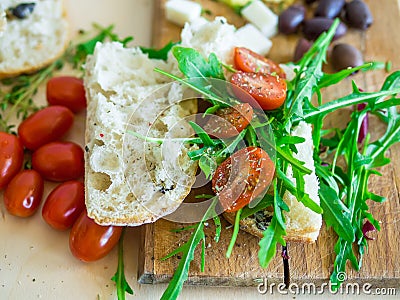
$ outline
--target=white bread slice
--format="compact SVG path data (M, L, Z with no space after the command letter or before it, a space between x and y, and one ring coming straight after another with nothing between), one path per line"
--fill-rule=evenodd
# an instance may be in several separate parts
M92 56L87 59L86 66L85 85L88 102L85 143L86 143L86 168L85 176L87 214L100 224L126 225L135 226L154 221L161 217L174 211L189 192L195 178L196 166L186 154L188 149L172 143L170 151L162 151L160 144L146 143L142 140L126 133L127 129L145 135L151 127L149 136L164 138L166 133L182 118L196 112L197 108L195 102L187 107L175 105L156 120L159 109L180 100L184 88L177 84L169 85L155 93L167 79L154 71L155 67L170 71L171 66L159 60L151 60L137 48L127 49L118 43L98 43ZM167 174L164 167L172 164L180 166ZM187 124L182 130L183 135L190 136L190 129ZM140 111L136 112L142 101L146 102Z
M166 85L168 78L153 71L156 67L179 75L176 60L170 55L168 62L150 59L137 48L127 49L118 43L98 43L92 56L88 57L85 67L86 71L84 81L88 103L85 141L86 145L85 170L86 204L88 215L98 223L104 225L109 224L135 226L154 221L176 210L187 195L195 179L197 164L189 159L187 155L188 148L182 147L177 143L168 142L162 145L147 143L144 150L144 141L126 133L127 129L145 135L151 127L149 136L164 138L167 133L172 137L188 137L192 132L188 123L180 122L179 130L171 130L183 117L196 113L198 104L192 100L182 105L172 105L182 98L184 88L179 84ZM182 46L194 45L205 57L219 48L214 38L204 39L204 33L211 31L223 40L225 36L231 37L235 28L219 20L194 28L187 24L182 33ZM172 104L171 108L167 110L155 121L161 106ZM232 55L223 51L218 53L225 58ZM229 50L234 49L232 44Z
M287 235L284 240L290 241L311 243L316 241L322 224L322 215L314 212L296 199L296 197L286 191L284 195L283 199L290 209L290 212L284 212L286 223L286 229ZM292 131L292 135L305 138L305 142L295 145L299 153L294 153L294 157L303 162L305 167L313 172L309 175L304 176L305 183L304 190L316 204L320 204L320 199L318 194L319 186L319 182L315 172L315 168L313 158L313 152L312 129L311 125L302 120ZM272 217L273 212L268 208L256 215L243 219L240 224L242 229L261 238ZM296 181L293 177L292 166L288 167L287 175L295 185ZM234 214L223 214L230 223L234 223Z
M319 234L320 229L322 225L322 215L314 212L296 199L293 195L286 191L284 195L284 200L291 210L285 213L287 228L287 235L301 240L304 236L308 241L312 242L316 240ZM313 157L313 150L312 129L311 125L303 121L301 121L292 131L292 136L299 136L305 138L305 142L296 145L297 153L294 153L294 157L303 162L305 167L312 171L312 173L304 176L305 185L304 190L316 204L320 205L319 190L319 182L315 173L315 169ZM287 174L294 184L297 181L293 178L293 174L291 166L289 166Z
M15 7L19 4L28 2L36 4L31 15L24 19L12 18L7 20L7 25L5 30L0 38L0 78L15 76L24 73L31 73L49 64L57 58L62 55L69 41L68 25L63 6L62 0L32 0L28 1L20 0L1 0L3 9L6 10L10 8Z

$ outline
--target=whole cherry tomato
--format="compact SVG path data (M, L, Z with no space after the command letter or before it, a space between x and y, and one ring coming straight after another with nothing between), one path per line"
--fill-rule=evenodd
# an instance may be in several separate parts
M234 59L235 67L240 70L244 72L257 72L266 74L270 74L275 73L282 78L286 78L286 74L281 67L271 60L264 57L246 48L242 47L236 47L234 51Z
M73 123L74 115L68 108L61 106L51 106L38 111L30 116L19 125L18 130L18 134L24 146L31 150L35 150L41 146L50 142L60 139L71 127Z
M23 170L14 177L7 186L4 193L4 200L5 206L9 213L15 216L22 217L28 217L34 214L39 207L43 194L44 187L44 183L42 178L39 173L33 170Z
M23 147L21 142L17 136L3 132L0 132L0 190L4 188L10 181L21 169L23 162L24 153L23 152Z
M253 116L253 110L251 106L247 103L242 103L231 107L223 108L216 111L214 115L216 116L212 115L207 123L204 128L207 133L220 138L227 138L235 136L248 126Z
M212 187L214 192L219 196L219 200L223 208L228 212L234 212L242 208L249 203L267 189L273 178L275 170L275 166L266 152L262 149L258 147L248 147L238 151L233 154L218 166L212 178Z
M65 230L71 227L80 215L85 210L85 197L84 184L79 181L68 181L59 185L54 189L51 192L47 197L42 209L42 217L52 228L59 230Z
M37 171L46 179L52 181L65 181L79 178L84 172L84 154L82 148L78 145L72 142L54 142L44 145L32 153L32 168Z
M86 108L86 100L84 87L82 79L70 76L52 77L47 83L46 95L49 105L59 105L64 106L68 108L75 113L76 113Z
M107 255L118 242L122 232L123 227L115 226L101 226L94 222L94 220L88 217L86 211L84 211L74 224L71 230L69 240L70 249L73 255L82 261L89 262L97 260Z
M279 108L284 102L286 98L286 90L287 88L286 81L278 76L276 76L260 73L248 73L239 71L231 76L231 83L241 89L232 89L238 98L245 102L252 104L252 98L245 94L248 93L256 100L263 110L273 110Z

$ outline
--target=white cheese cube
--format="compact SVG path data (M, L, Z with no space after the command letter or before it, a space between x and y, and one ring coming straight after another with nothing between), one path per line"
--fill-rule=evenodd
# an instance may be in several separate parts
M192 1L184 0L170 0L166 2L165 7L166 19L178 25L183 26L186 22L190 22L200 17L202 9L200 4Z
M235 32L235 36L238 41L238 46L247 48L261 55L265 56L269 51L273 43L259 31L254 25L250 24L246 24L240 28Z
M278 16L269 9L264 3L259 0L255 0L249 4L249 5L242 9L241 13L245 19L257 27L265 36L269 38L273 36L277 33Z

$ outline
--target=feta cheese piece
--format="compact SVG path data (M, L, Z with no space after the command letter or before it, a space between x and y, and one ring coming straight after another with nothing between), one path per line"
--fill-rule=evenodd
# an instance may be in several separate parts
M192 1L186 0L170 0L166 2L165 7L166 19L178 25L183 26L186 22L190 22L200 17L202 9L200 4Z
M267 55L269 51L272 46L271 40L266 37L253 25L249 23L241 27L235 32L235 36L238 41L238 46L247 48L263 56Z
M277 27L278 23L278 16L269 9L263 2L259 0L255 0L247 6L242 9L241 13L245 19L257 27L265 36L269 38L275 35L278 31Z

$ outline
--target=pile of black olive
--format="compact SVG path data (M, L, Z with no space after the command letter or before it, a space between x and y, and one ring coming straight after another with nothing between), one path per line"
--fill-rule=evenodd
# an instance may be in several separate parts
M298 40L294 55L294 61L298 61L309 48L314 40L323 32L327 31L332 24L334 18L339 17L341 21L335 33L334 40L343 36L347 31L347 26L362 30L366 30L373 22L373 17L367 4L361 0L352 0L348 2L344 0L305 0L306 4L315 7L313 19L306 19L306 6L299 4L295 4L289 7L280 14L278 25L279 32L283 34L292 34L301 31L305 37ZM336 44L333 48L331 54L331 61L333 66L337 71L349 67L355 67L363 64L363 59L359 50L348 44Z

